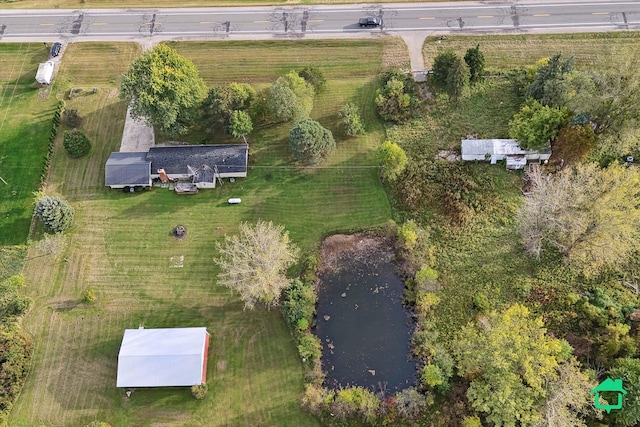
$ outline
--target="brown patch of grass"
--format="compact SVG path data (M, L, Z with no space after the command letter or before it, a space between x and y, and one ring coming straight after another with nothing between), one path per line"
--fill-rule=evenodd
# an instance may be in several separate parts
M405 43L401 37L388 37L384 46L382 56L382 69L387 70L392 68L409 69L410 67L409 53Z

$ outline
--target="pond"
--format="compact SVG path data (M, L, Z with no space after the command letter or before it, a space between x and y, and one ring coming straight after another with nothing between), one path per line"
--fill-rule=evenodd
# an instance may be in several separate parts
M383 239L360 235L331 235L323 243L322 254L323 264L319 272L319 279L316 334L323 343L322 367L326 375L326 385L331 388L361 386L371 390L393 393L415 385L416 363L411 359L410 338L413 324L411 318L401 302L404 286L402 279L395 272L392 246Z

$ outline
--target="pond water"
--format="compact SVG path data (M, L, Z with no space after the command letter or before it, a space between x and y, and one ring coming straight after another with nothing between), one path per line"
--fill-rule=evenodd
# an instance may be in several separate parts
M412 321L401 302L404 286L403 281L396 274L392 261L393 253L386 244L369 237L345 236L349 241L343 239L341 244L327 246L327 242L332 236L323 243L323 267L319 274L320 283L318 291L317 322L316 333L323 345L322 367L326 375L326 385L333 388L351 386L362 386L374 391L395 392L415 385L416 363L411 359L410 344Z

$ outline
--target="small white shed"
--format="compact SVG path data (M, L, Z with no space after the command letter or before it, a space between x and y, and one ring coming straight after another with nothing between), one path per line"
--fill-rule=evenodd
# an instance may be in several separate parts
M50 84L53 78L53 74L55 65L53 61L49 61L39 64L36 76L36 82L43 84Z

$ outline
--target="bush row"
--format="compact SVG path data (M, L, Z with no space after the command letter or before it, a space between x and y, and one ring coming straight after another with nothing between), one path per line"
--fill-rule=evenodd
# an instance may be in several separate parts
M40 185L41 189L44 186L47 176L48 171L50 166L54 149L56 139L61 119L62 113L64 109L64 101L59 101L57 105L54 113L52 119L52 124L50 134L48 141L48 150L43 169L41 176Z

